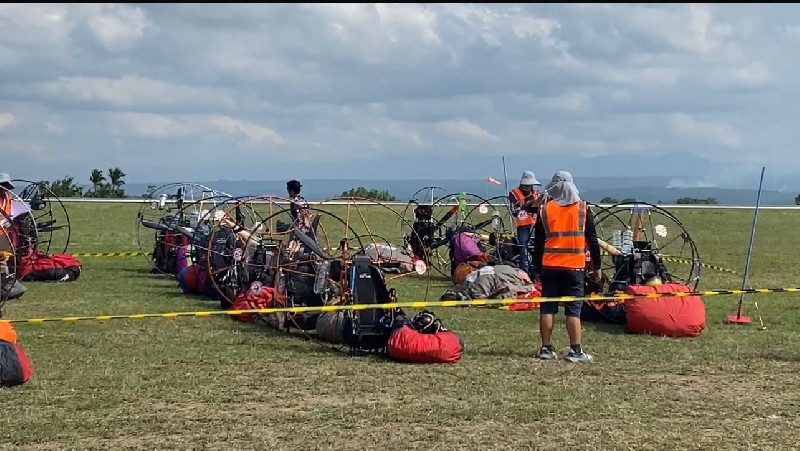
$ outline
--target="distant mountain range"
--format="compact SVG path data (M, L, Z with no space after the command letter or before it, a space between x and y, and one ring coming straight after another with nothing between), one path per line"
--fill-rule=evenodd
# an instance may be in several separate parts
M680 198L687 197L705 199L713 196L720 205L754 205L758 191L754 189L729 189L713 187L675 187L675 177L575 177L583 199L593 202L598 202L605 197L620 199L632 198L641 202L673 204ZM408 180L339 180L310 179L301 181L303 185L302 193L306 199L316 201L333 198L350 189L362 186L368 189L387 190L400 201L408 201L421 187L436 186L444 189L435 194L466 192L481 197L487 197L506 196L506 187L487 183L485 179L437 180L432 179ZM279 196L286 196L285 181L236 181L220 180L195 182L234 196L271 194ZM795 204L795 192L771 190L763 190L761 204L778 206ZM164 184L128 183L125 188L128 195L137 197L146 193L149 185L159 186ZM516 186L518 180L509 180L509 188ZM548 180L539 180L544 184Z

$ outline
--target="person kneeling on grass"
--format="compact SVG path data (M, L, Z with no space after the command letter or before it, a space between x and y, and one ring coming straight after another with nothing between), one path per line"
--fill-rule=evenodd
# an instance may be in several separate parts
M603 275L600 269L601 255L592 214L587 204L579 198L579 193L569 172L561 171L556 173L545 189L549 199L541 207L535 224L534 263L534 270L541 275L542 297L556 297L567 296L584 297L585 291L586 247L590 250L592 270L592 280L599 281ZM590 363L593 357L581 349L581 326L580 315L583 301L564 302L567 329L570 341L570 351L566 357L567 361L575 363ZM537 354L538 359L549 360L556 358L555 348L551 345L554 318L558 311L558 302L545 302L540 305L540 331L542 344Z

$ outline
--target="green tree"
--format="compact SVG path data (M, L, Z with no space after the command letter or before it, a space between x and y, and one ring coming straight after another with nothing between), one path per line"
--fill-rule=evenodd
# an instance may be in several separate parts
M357 187L343 192L340 197L344 197L363 198L378 201L395 201L396 197L390 194L388 190L384 190L380 191L373 189L368 190L366 187Z
M83 188L77 185L73 177L66 176L64 178L49 182L45 181L39 182L45 187L58 197L79 197L83 195Z
M795 201L796 205L800 205L800 195L799 195L795 197Z
M124 178L126 175L120 168L117 167L113 168L109 168L108 171L109 184L108 185L110 193L110 197L125 197L124 191L122 188L125 184Z
M90 176L90 181L92 185L90 192L96 195L99 189L101 189L106 179L101 170L97 169L93 169Z
M705 204L714 205L719 203L716 198L711 197L703 199L685 197L677 199L676 204Z
M620 202L616 199L611 197L605 196L607 197L602 198L600 202L602 204L616 204Z
M622 200L621 203L637 203L638 201L632 198L626 198Z

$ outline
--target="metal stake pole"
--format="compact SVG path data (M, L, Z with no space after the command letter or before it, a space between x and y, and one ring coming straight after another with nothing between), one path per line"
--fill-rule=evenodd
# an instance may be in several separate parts
M753 247L758 215L760 207L760 199L762 191L765 167L762 168L753 221L746 260L742 283L742 290L746 289L751 261ZM738 303L737 314L728 317L728 322L732 324L748 324L752 323L752 318L742 315L743 304L744 298L744 294L741 294Z

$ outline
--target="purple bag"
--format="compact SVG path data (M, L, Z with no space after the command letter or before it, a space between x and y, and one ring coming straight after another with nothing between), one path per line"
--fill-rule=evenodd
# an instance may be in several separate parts
M451 243L453 250L454 265L457 266L459 264L478 259L482 252L478 246L479 238L474 236L470 236L462 232L453 236Z

